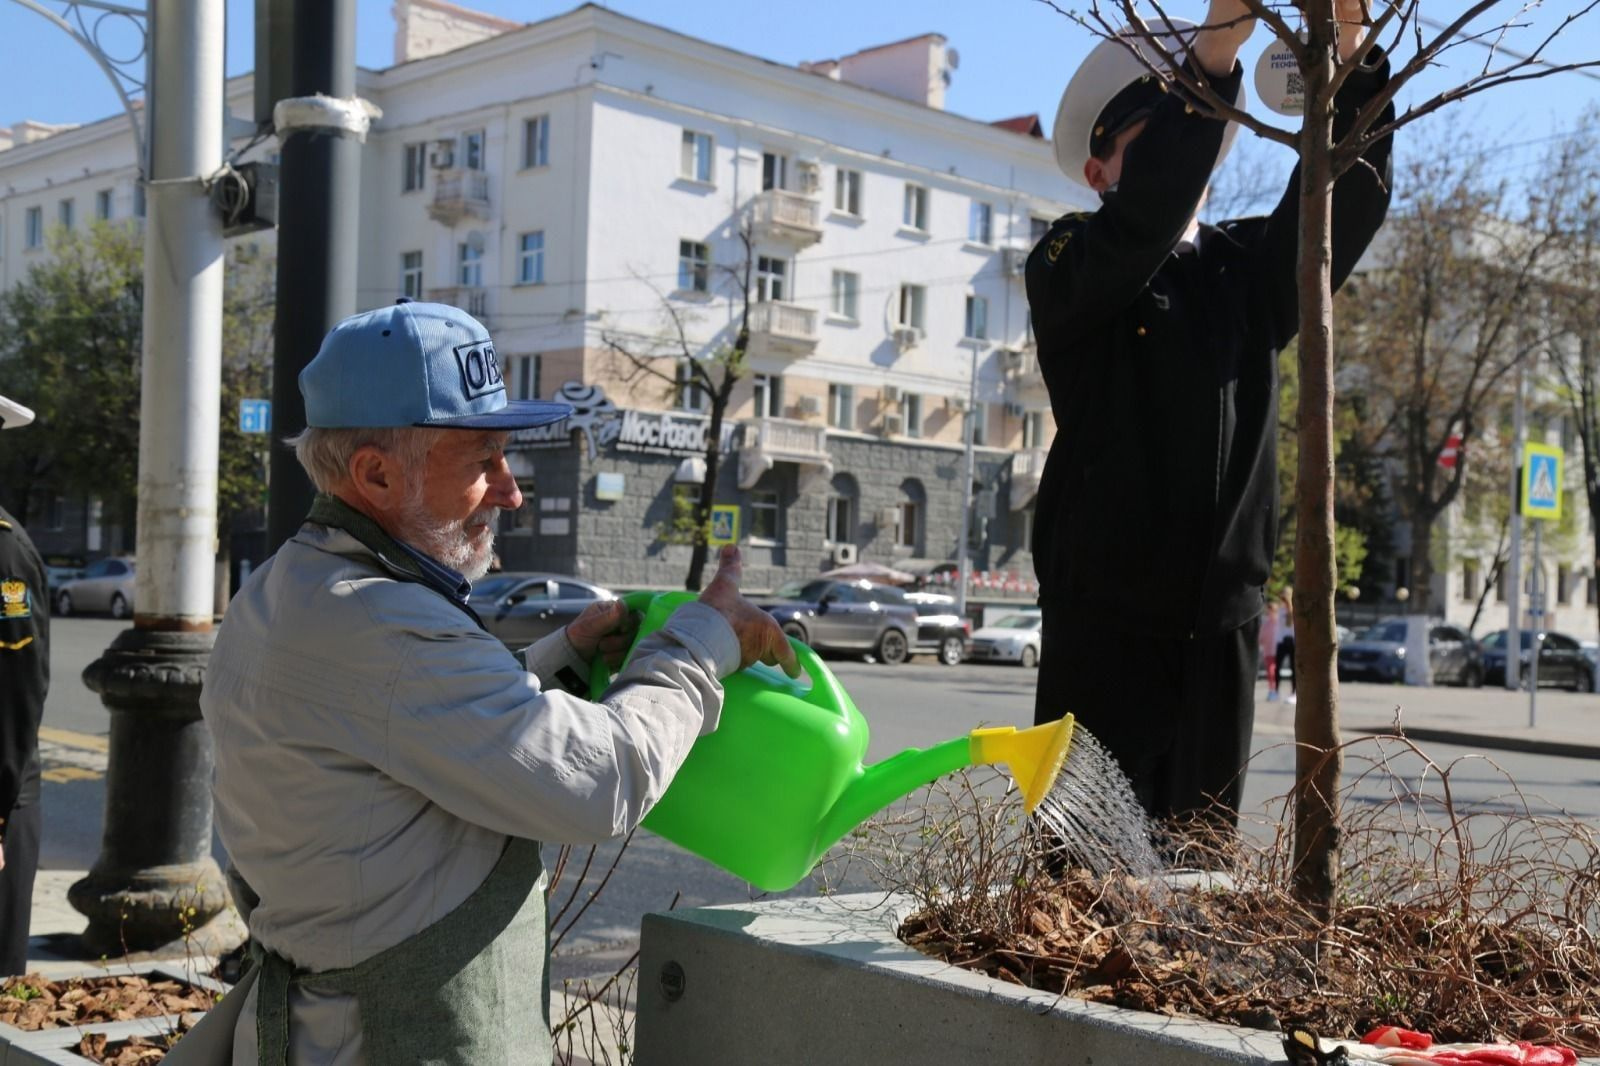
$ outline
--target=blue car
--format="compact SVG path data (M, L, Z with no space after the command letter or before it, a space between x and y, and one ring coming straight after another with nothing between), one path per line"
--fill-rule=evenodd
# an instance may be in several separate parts
M1407 622L1403 619L1386 619L1358 634L1355 639L1340 645L1338 652L1338 675L1340 681L1370 681L1384 683L1401 683L1405 680ZM1434 621L1430 625L1428 646L1432 677L1436 683L1480 687L1484 680L1484 666L1477 641L1456 626Z

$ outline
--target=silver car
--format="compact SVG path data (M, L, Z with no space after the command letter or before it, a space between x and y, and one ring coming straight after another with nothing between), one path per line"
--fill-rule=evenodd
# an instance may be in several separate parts
M105 612L118 619L126 619L133 614L135 607L135 561L131 558L110 557L95 561L84 569L83 576L64 583L55 596L54 614L63 617L82 612Z

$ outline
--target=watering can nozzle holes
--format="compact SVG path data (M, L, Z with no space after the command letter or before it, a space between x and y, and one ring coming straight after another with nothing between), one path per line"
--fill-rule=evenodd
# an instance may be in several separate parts
M670 960L663 965L658 979L660 989L665 999L669 1002L675 1002L682 997L686 983L686 973L678 962Z

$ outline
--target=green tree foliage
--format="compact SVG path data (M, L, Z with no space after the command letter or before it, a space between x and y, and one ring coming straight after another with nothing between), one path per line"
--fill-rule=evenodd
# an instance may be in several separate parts
M98 223L85 230L56 232L47 255L12 289L0 295L0 392L34 408L38 419L27 432L9 435L0 456L0 498L26 524L30 500L45 494L98 497L105 501L107 518L131 530L135 521L138 478L143 291L142 233L127 225ZM258 452L264 439L238 432L238 399L269 395L274 262L248 245L239 245L230 254L226 281L219 470L219 533L239 512L261 506L265 490Z

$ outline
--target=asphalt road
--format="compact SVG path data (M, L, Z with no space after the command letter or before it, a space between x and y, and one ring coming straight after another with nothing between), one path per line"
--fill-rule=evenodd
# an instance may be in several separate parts
M620 848L597 848L588 877L580 882L578 874L589 853L581 848L571 858L551 897L552 914L566 908L566 919L557 925L561 936L552 965L557 979L610 974L635 948L640 914L676 906L740 902L760 895L745 883L647 833L639 833L592 903L588 899ZM898 668L836 658L830 664L872 727L867 762L875 762L907 747L921 747L964 734L981 724L1031 725L1035 671L1010 666L966 664L950 668L922 656ZM1504 809L1513 778L1537 812L1566 813L1600 827L1600 762L1497 751L1488 759L1470 758L1451 773L1456 800L1466 809ZM56 759L47 759L42 866L56 869L86 869L98 854L104 805L103 756L56 747ZM45 727L101 738L107 733L107 712L81 683L81 669L101 653L125 624L101 619L70 618L53 623L52 688L45 715ZM1268 833L1280 812L1272 801L1288 792L1293 778L1292 740L1281 705L1261 705L1254 747L1258 751L1247 780L1244 809ZM1387 802L1398 790L1421 790L1423 768L1413 760L1399 762L1399 784L1369 776L1357 791L1358 803ZM1391 691L1378 686L1347 685L1348 698L1388 699ZM1505 693L1507 722L1517 722L1525 715L1526 695ZM1439 763L1470 756L1466 749L1430 745L1429 753ZM1370 768L1358 753L1346 764L1347 781ZM821 888L814 877L786 894L814 894ZM870 887L856 877L830 887L848 889ZM1141 697L1136 679L1129 679L1130 705ZM584 913L565 935L560 931L580 911ZM546 860L554 867L555 848Z

